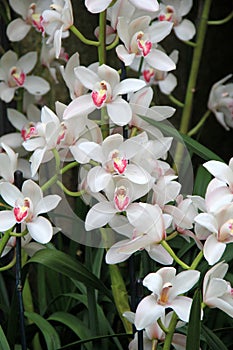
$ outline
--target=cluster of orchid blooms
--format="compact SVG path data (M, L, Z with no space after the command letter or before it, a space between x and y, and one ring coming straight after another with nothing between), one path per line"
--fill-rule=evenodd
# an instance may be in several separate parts
M72 6L70 0L40 0L33 2L27 1L9 0L11 7L20 16L8 25L7 34L12 42L23 40L33 26L42 36L41 64L46 65L56 82L56 72L52 64L53 60L60 58L67 62L59 69L68 88L71 101L68 106L56 101L55 112L46 106L39 108L37 102L51 87L42 77L30 75L37 62L37 52L30 52L19 58L11 49L3 54L0 61L0 98L7 103L13 100L20 88L24 89L24 112L11 108L7 108L8 118L18 132L1 136L0 173L1 178L0 193L6 210L0 210L0 230L3 236L9 233L9 239L1 249L1 256L5 255L14 245L14 228L17 223L21 224L23 236L22 244L29 247L31 239L40 244L48 243L57 231L48 219L41 215L55 209L62 198L53 194L43 197L43 191L48 184L37 185L39 166L55 158L57 172L61 172L60 163L72 162L80 167L80 180L79 189L85 202L91 204L91 199L95 202L86 215L85 228L88 231L108 226L123 238L107 249L106 260L107 264L116 264L126 260L137 251L146 250L150 258L165 266L156 272L149 273L143 280L143 285L152 293L141 300L135 313L126 311L124 316L134 323L137 330L144 329L144 348L150 350L153 340L164 341L165 335L157 322L159 318L167 328L172 314L165 309L172 309L181 321L177 326L189 321L192 299L184 295L199 281L200 273L196 268L203 255L211 267L204 277L203 286L203 305L219 308L233 318L233 306L232 287L224 279L228 265L221 260L227 244L233 242L233 157L228 164L218 161L209 161L202 165L214 176L207 188L205 198L194 195L183 197L181 193L182 187L175 172L166 160L173 140L141 116L160 122L174 115L175 109L168 106L153 106L153 85L157 84L163 93L170 94L177 84L176 77L170 72L176 68L179 53L176 49L168 56L159 43L173 31L180 40L187 41L195 36L195 25L185 17L192 7L192 0L164 0L159 3L155 0L116 0L86 0L85 5L91 13L107 12L106 40L107 46L116 43L116 54L126 67L140 72L140 79L130 78L121 79L118 71L104 63L94 63L87 67L81 65L77 51L68 59L61 45L63 39L69 36L69 30L74 31ZM228 76L212 86L208 106L225 129L233 128L233 84L223 84L232 76ZM173 263L174 256L168 243L178 235L187 240L194 240L200 253L191 266L181 265L186 270L176 274L175 267L166 267ZM21 169L26 179L20 191L14 184L14 171ZM177 349L185 349L185 336L174 333L172 344ZM129 349L137 349L136 338L130 344ZM121 129L127 129L128 138L122 137ZM102 127L109 127L109 133L104 135ZM96 28L95 35L99 38L101 28Z

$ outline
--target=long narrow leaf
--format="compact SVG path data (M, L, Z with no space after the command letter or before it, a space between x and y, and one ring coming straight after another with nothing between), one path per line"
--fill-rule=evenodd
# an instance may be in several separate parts
M71 279L75 279L80 281L84 283L86 287L91 287L97 289L103 293L111 299L113 298L110 292L104 284L82 264L78 261L64 253L58 250L42 249L35 254L27 263L27 265L33 263L38 263L44 265L44 266L64 275Z
M46 320L38 314L36 313L29 312L25 312L25 316L27 317L34 322L41 332L43 334L47 347L48 350L55 350L59 349L61 345L59 336L54 327Z
M10 350L10 346L9 345L6 338L1 326L0 327L0 350Z
M60 311L53 314L47 319L50 321L56 321L63 324L67 327L71 329L81 340L84 340L90 338L90 329L79 319L73 315L65 312ZM92 350L90 349L92 348L90 342L88 345L88 343L84 345L88 350Z
M199 350L200 346L200 340L201 320L201 293L199 289L197 289L194 295L193 301L192 303L189 322L188 327L187 335L186 350Z
M206 342L211 350L228 350L224 343L216 336L214 332L207 327L203 325L202 326L202 333L206 341Z

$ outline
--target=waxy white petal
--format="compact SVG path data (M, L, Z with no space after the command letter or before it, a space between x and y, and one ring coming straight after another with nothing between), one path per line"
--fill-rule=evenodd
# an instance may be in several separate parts
M49 242L52 239L53 235L53 229L51 223L45 218L41 216L38 216L34 221L27 223L27 226L29 233L34 240L40 243L45 244Z
M148 64L152 67L159 70L167 72L166 71L174 70L176 67L175 63L171 60L169 56L168 56L163 52L159 50L155 49L152 49L150 53L147 55L145 59Z
M34 213L36 216L42 213L46 213L52 210L57 207L57 206L61 200L61 197L57 195L49 195L41 199L35 207L34 209Z
M135 327L139 330L143 329L144 328L157 321L160 317L164 316L165 312L165 310L164 306L157 304L155 298L151 295L142 299L142 300L139 304L136 310L135 321Z
M24 87L30 94L35 95L43 95L47 93L50 89L50 86L48 82L44 79L40 77L36 76L27 76L25 81L24 83Z
M100 80L97 74L91 70L84 66L80 66L76 68L75 67L74 72L76 76L85 87L91 90L92 90L95 84L96 83L100 81Z
M94 205L88 212L85 221L85 228L87 231L95 229L104 226L110 221L117 211L113 205L111 203L107 202L102 202Z
M90 113L95 110L96 107L95 106L93 102L92 98L90 94L86 94L88 95L84 95L80 96L72 101L67 107L64 113L63 118L64 120L77 116L84 115L84 116Z
M171 308L175 311L177 315L182 321L187 322L189 321L190 312L192 301L192 299L188 297L183 296L179 296L175 298L170 305Z
M112 0L85 0L85 5L90 12L93 13L99 13L103 11L108 7Z
M226 243L218 241L215 235L210 235L207 239L204 245L204 251L203 249L205 259L206 259L209 264L209 265L213 265L220 260L224 252L226 247Z
M110 103L107 103L106 108L107 106L107 111L110 118L116 125L123 126L127 124L131 120L132 116L132 111L129 104L122 98L118 96L115 100Z
M18 199L23 199L23 196L19 189L14 185L7 182L4 182L0 184L0 193L2 197L6 203L13 207L15 206L15 201Z
M187 19L183 19L181 23L176 26L173 27L175 33L178 38L185 41L187 40L191 40L194 36L196 32L196 29L193 23Z
M2 210L4 211L0 211L0 232L3 232L9 229L15 225L16 224L16 220L13 211L7 210Z
M21 18L14 19L16 20L11 21L7 27L7 29L6 33L10 41L15 42L20 41L26 37L31 28L31 25L25 23Z

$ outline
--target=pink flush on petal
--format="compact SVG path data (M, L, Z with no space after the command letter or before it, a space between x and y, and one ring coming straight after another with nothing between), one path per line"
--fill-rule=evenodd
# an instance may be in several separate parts
M116 188L114 196L114 200L116 208L120 211L124 211L127 207L129 205L130 199L128 195L127 197L127 191L125 187L123 186L119 186L121 187Z
M15 218L18 224L26 220L28 216L30 207L30 200L26 198L25 197L23 205L16 205L13 210Z
M13 67L10 72L11 77L12 77L14 82L19 86L23 86L24 82L25 82L26 74L18 67Z
M65 139L67 128L64 124L63 122L61 125L61 129L58 136L57 141L57 145L58 145Z
M92 95L91 93L92 99L97 108L101 108L107 99L107 84L103 81L99 83L100 88L92 91Z
M22 130L21 131L21 135L24 141L26 141L30 139L32 137L37 135L37 132L35 124L32 122L31 121L28 125L24 126Z
M142 53L144 57L148 55L150 52L152 47L152 43L148 40L143 41L143 36L144 34L142 32L137 35L137 43L138 47Z

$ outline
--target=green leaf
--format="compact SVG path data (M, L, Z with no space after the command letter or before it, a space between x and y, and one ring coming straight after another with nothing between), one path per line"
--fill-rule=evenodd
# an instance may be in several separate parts
M201 144L197 141L186 135L180 133L170 122L166 120L162 122L158 122L151 119L147 117L141 116L140 117L152 125L156 126L156 127L162 131L165 136L169 136L182 143L185 143L189 150L193 152L205 160L215 160L224 161L220 157L206 147Z
M6 338L1 326L0 327L0 350L10 350L10 346L9 345Z
M206 189L212 177L212 176L203 166L199 166L197 172L194 187L193 193L196 195L199 195L203 197L205 196Z
M34 254L33 256L27 263L26 265L33 263L43 264L45 267L53 270L66 276L71 279L77 280L84 283L86 287L91 287L97 289L106 295L110 299L112 300L112 296L110 292L104 284L81 263L77 260L58 250L43 249Z
M81 340L84 340L90 338L90 329L79 319L73 315L65 312L60 311L53 314L47 319L50 321L56 321L61 323L72 330ZM91 344L85 344L85 347L89 350L93 349L92 348Z
M190 313L190 317L188 326L187 335L186 350L199 350L200 346L200 340L201 320L201 293L199 289L198 288L195 292L192 304Z
M216 336L214 332L207 327L203 325L202 326L202 334L204 337L210 349L211 350L228 350L224 343Z
M36 313L29 312L25 312L25 316L27 317L34 322L41 332L43 334L47 347L48 350L55 350L59 349L61 345L59 336L54 327L46 320L38 314Z

